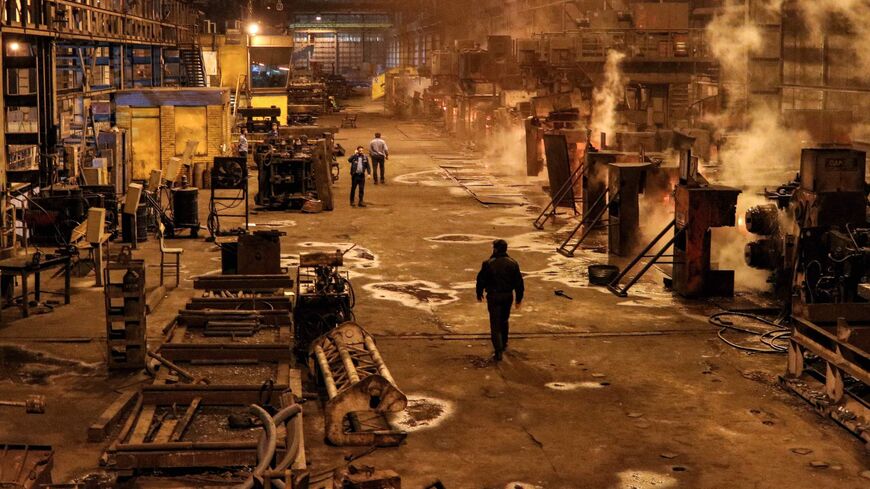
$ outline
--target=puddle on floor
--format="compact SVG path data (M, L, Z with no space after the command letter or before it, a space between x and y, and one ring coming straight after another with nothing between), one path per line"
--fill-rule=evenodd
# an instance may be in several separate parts
M571 287L584 288L589 286L588 279L588 269L589 265L606 261L606 256L602 259L596 256L584 252L583 254L579 253L570 258L555 254L549 258L547 267L539 270L524 272L524 276L528 278L537 278L546 282L554 282Z
M445 187L454 185L453 181L447 178L443 170L438 169L436 170L428 170L401 175L392 179L393 182L401 184L412 185L418 185L430 187Z
M297 224L295 220L273 220L268 222L260 223L254 223L255 227L270 228L274 228L295 227Z
M520 227L529 229L540 213L540 209L535 206L525 205L527 206L516 206L503 209L500 213L501 215L488 221L490 225L500 227Z
M55 377L66 375L74 375L83 376L96 375L102 371L99 364L92 364L59 358L42 352L27 349L12 345L0 345L0 381L9 381L16 384L37 385L46 385Z
M493 236L480 235L476 234L444 234L436 236L423 238L427 241L441 243L473 244L490 244L498 238Z
M664 489L677 487L678 483L677 479L668 474L659 473L648 471L627 470L617 474L619 482L615 489Z
M468 281L464 282L455 282L450 284L449 287L454 290L472 290L476 289L476 281Z
M364 285L363 289L370 293L375 299L387 300L397 302L409 307L430 311L434 308L458 301L458 295L456 291L442 288L438 283L418 280L405 282L381 282Z
M604 388L610 384L605 382L586 381L582 382L552 382L545 384L545 387L553 390L564 391L571 391L579 389L599 389Z
M549 233L537 232L532 232L511 236L496 236L475 234L471 233L455 234L445 234L423 238L428 241L439 243L462 244L490 244L496 239L505 239L508 243L508 252L517 251L528 252L555 253L558 244L553 241Z
M425 429L435 428L454 413L454 408L452 402L436 398L416 395L410 395L408 398L408 404L406 409L402 413L398 413L389 421L399 428L409 432Z

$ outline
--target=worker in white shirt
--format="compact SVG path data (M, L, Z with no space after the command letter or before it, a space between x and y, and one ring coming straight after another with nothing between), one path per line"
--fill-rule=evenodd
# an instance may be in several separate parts
M380 174L380 183L385 185L385 160L389 158L389 152L387 144L381 137L381 133L378 132L370 143L369 148L369 152L371 156L372 163L373 179L374 183L378 185L379 176Z
M247 128L241 128L237 149L239 157L245 158L247 162L247 160L249 145L247 138Z

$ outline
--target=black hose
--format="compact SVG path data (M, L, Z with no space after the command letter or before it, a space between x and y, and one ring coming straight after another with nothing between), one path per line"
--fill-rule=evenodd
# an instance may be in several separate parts
M710 315L709 322L720 328L717 334L720 340L733 347L745 351L759 353L782 353L787 352L788 347L778 343L789 341L790 335L790 330L784 327L777 321L772 321L756 314L737 311L726 311ZM754 336L768 348L753 347L737 344L724 337L725 332L729 330L736 331ZM756 330L738 326L724 318L728 316L738 317L759 322L773 329L761 330Z

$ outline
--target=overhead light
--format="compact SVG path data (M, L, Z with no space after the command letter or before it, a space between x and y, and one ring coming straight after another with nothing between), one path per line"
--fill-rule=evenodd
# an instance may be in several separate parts
M322 19L322 17L318 15L318 16L315 17L316 21L320 22Z
M277 68L280 70L283 71L289 71L291 70L287 67L281 66Z
M248 24L246 31L250 36L254 36L258 34L260 30L260 27L258 23L253 22Z
M8 45L8 48L12 51L17 51L20 49L20 45L19 43L15 41L11 41Z

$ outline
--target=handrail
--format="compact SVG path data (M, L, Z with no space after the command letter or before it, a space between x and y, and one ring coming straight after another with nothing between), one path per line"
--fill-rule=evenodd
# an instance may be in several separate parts
M620 297L626 297L629 289L644 276L647 271L655 264L674 243L679 235L683 233L685 229L676 230L676 220L672 220L630 263L626 268L619 273L607 287L610 292ZM670 239L641 269L625 286L620 286L621 280L626 277L643 258L648 257L647 253L661 241L670 229L675 229L674 235Z
M593 204L578 224L560 246L557 250L558 253L567 257L573 257L574 253L591 233L594 228L600 223L602 218L609 208L609 202L601 202L609 193L611 187L607 187L605 190ZM583 225L586 225L584 232L574 245L568 250L568 244ZM620 191L617 191L609 201L612 202L619 198ZM589 223L589 217L595 213L591 223Z
M577 177L583 173L586 166L584 162L575 169L570 176L557 191L549 203L542 211L532 225L537 229L543 229L543 225L547 218L549 218L548 214L551 214L551 207L552 209L552 216L554 216L559 203L567 196L569 191L572 190L577 181Z

